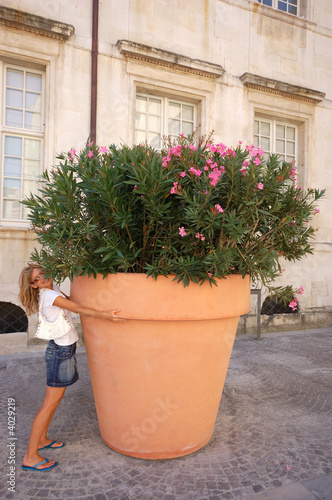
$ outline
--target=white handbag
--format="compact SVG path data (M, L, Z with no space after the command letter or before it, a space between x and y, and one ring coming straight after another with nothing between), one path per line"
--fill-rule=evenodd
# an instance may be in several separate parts
M55 322L48 322L41 312L44 300L44 293L39 304L39 322L35 337L42 339L51 340L64 336L74 325L70 322L65 313L63 309L60 309L58 317Z

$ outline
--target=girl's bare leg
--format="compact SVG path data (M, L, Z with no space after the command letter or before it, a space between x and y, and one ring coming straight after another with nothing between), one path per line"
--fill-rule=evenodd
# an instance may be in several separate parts
M55 408L54 410L50 416L43 432L40 438L39 444L38 445L38 449L43 448L46 446L48 446L51 442L55 441L48 438L47 437L48 428L55 412ZM62 446L63 443L58 441L52 446L52 448L56 448L57 447Z
M52 387L47 386L45 398L41 407L36 415L32 425L29 443L27 451L23 459L23 465L28 466L32 466L44 459L44 457L41 457L38 452L39 444L42 436L46 435L48 427L55 411L65 392L66 387L62 388ZM38 467L38 469L46 468L55 463L55 461L51 461Z

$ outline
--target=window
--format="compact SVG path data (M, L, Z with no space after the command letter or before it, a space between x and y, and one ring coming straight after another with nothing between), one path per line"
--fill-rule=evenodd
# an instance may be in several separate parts
M297 137L298 135L297 126L290 123L262 118L256 117L254 124L254 144L264 150L266 157L271 153L278 154L282 160L292 163L296 166L297 156Z
M287 13L298 15L298 9L300 0L258 0L258 2L267 6L269 6Z
M196 105L170 98L144 94L136 94L136 101L135 139L136 144L147 141L153 147L160 149L162 145L162 137L168 135L175 137L182 133L185 135L192 134L196 126Z
M37 181L42 169L43 135L43 73L36 70L5 65L4 72L3 92L4 96L4 107L1 122L1 217L2 221L24 221L26 217L25 208L20 202L31 192L37 192Z

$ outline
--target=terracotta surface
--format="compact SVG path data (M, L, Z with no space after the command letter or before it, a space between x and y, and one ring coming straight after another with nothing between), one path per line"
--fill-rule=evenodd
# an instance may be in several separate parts
M206 444L212 435L238 322L239 316L250 310L250 277L233 276L219 281L219 287L211 287L207 283L201 286L192 283L187 289L168 278L160 277L156 281L141 274L119 274L110 276L103 280L101 276L96 279L85 277L76 278L72 286L71 295L72 299L82 304L103 310L117 308L131 320L124 323L116 323L82 316L82 323L99 424L102 438L112 448L127 455L151 459L174 458L194 452Z

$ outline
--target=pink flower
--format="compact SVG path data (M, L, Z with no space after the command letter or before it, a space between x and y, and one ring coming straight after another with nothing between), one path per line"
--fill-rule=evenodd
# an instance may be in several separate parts
M253 162L255 165L259 165L261 164L261 160L257 155L255 159Z
M90 150L88 154L88 157L91 158L92 158L94 154L92 150Z
M320 213L320 209L315 208L314 212L316 213Z
M180 144L176 146L172 148L171 148L168 154L169 157L174 156L179 156L180 158L182 151L182 145Z
M231 156L234 157L236 156L236 153L234 149L229 147L228 149L227 147L227 153L231 158Z
M182 171L180 174L180 175L183 179L186 175L186 172Z
M100 146L100 152L105 153L109 150L108 149L106 146L102 146L101 148Z
M217 212L219 213L223 213L223 211L222 207L218 204L216 204L213 209L211 206L211 211L215 216Z
M264 151L262 149L258 148L257 149L254 145L248 146L247 144L246 148L252 158L256 157L257 156L262 156L264 155Z
M294 300L289 303L289 306L293 311L297 309L298 304L298 300L296 297Z
M301 295L303 295L304 291L304 287L302 286L301 285L299 292L297 292Z
M169 152L167 156L162 158L162 165L163 167L167 167L169 162L171 161L171 156Z
M86 146L91 147L93 144L93 142L91 142Z
M76 150L72 148L69 152L70 156L70 161L74 161L76 153Z
M172 186L170 193L173 194L177 193L177 190L178 182L174 182L173 184L173 188Z
M213 168L213 171L209 174L210 184L215 187L221 177L222 174L224 173L225 169L222 165L220 168L221 169L215 168Z
M137 190L138 186L136 185L135 184L133 189L136 190Z
M211 277L213 275L210 273L208 273L208 276Z
M202 173L203 172L199 169L197 169L193 167L191 167L190 169L189 167L189 172L190 172L196 175L196 176L200 176Z
M210 150L212 153L216 152L220 154L221 156L225 156L227 153L227 146L221 143L217 144L210 144L206 146L210 149Z
M198 239L200 238L200 233L198 233L200 232L196 233L195 237Z
M264 184L260 182L260 183L257 184L257 188L260 190L262 190L264 188Z
M184 237L184 236L188 235L187 234L183 226L179 228L179 232L180 236Z
M293 168L290 173L289 175L290 179L291 177L294 181L296 177L296 170L297 169Z

